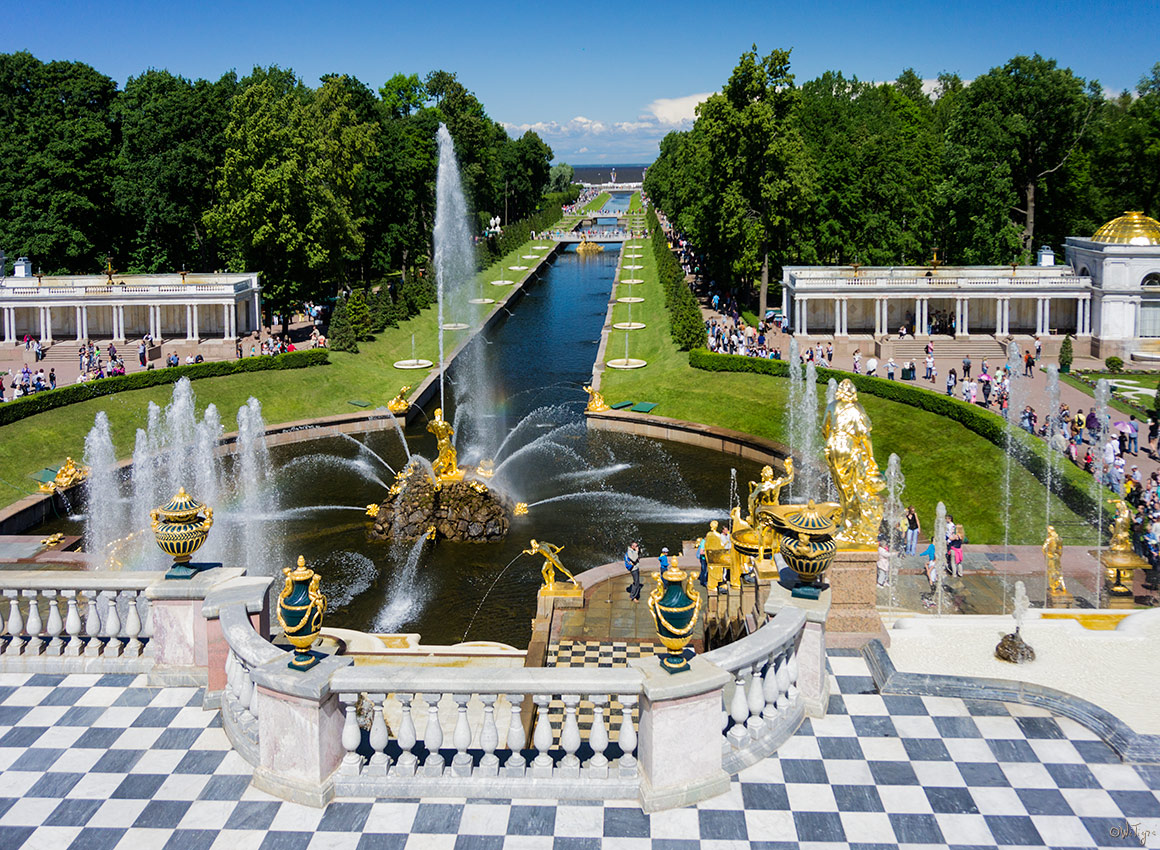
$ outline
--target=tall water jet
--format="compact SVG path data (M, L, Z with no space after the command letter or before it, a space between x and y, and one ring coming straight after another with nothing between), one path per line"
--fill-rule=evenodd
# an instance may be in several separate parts
M85 438L84 449L84 464L91 469L85 484L85 495L87 519L85 527L84 540L86 551L95 557L100 568L105 568L109 545L122 533L123 521L119 477L107 413L101 411L96 414L94 425Z
M1010 535L1014 502L1012 490L1012 466L1016 454L1021 451L1021 442L1016 432L1020 425L1026 395L1021 368L1022 361L1017 344L1013 340L1009 343L1004 380L1006 386L1007 398L1005 413L1004 440L1003 516L1004 538L1004 553L1010 556Z
M435 222L433 232L434 256L438 305L440 374L440 406L450 418L445 391L445 332L467 329L475 318L475 309L469 301L475 277L475 256L466 198L463 189L453 140L445 125L441 124L437 134L439 156L437 172ZM456 359L457 380L454 390L454 417L456 445L464 462L474 461L492 447L494 429L485 427L484 414L495 408L486 362L486 346L476 337Z
M1094 396L1094 410L1098 423L1096 432L1088 436L1092 440L1095 458L1091 484L1093 496L1096 506L1097 562L1101 558L1104 546L1104 501L1106 497L1106 471L1104 467L1105 446L1109 438L1108 415L1108 406L1110 395L1110 383L1102 378L1097 381ZM1095 584L1096 608L1102 607L1104 577L1102 567L1097 566Z
M943 575L946 564L947 548L947 528L946 509L944 503L940 501L936 507L936 516L933 537L935 556L936 597L937 611L939 615L943 614L945 592L944 587Z
M1046 474L1045 523L1051 525L1051 500L1060 454L1067 449L1065 444L1061 445L1060 427L1061 429L1060 416L1061 402L1058 366L1051 364L1046 368L1048 407L1046 418L1047 467Z
M801 408L798 418L801 430L800 450L802 454L801 473L802 479L801 494L808 499L821 500L823 493L824 479L828 477L828 472L822 462L822 454L819 447L820 431L818 420L817 381L817 368L814 360L810 360L805 367L805 381L800 402Z
M238 432L234 477L237 489L236 497L238 510L241 516L241 551L242 565L252 574L268 573L279 560L266 551L267 541L273 538L274 534L253 518L260 512L271 512L277 509L276 494L269 481L269 458L265 438L265 426L259 401L251 396L246 405L239 408L237 416Z
M901 497L905 486L905 478L901 470L900 457L893 453L889 457L885 478L887 487L884 509L884 518L888 525L890 535L889 544L889 605L892 611L898 607L897 590L897 579L900 560L900 544L902 539L901 525L905 512Z

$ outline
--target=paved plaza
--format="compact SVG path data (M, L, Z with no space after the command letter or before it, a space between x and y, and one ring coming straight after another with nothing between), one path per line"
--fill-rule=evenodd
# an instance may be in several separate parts
M741 772L727 793L694 807L648 815L629 802L590 803L456 799L365 800L333 803L324 810L284 802L251 787L251 768L230 749L215 712L201 710L197 688L148 689L142 675L0 675L0 847L4 850L150 850L249 850L369 850L373 848L552 848L556 850L632 850L885 848L1160 847L1160 766L1125 765L1096 735L1073 721L1025 706L983 701L877 695L863 658L853 651L830 651L832 696L827 718L807 721L779 753Z

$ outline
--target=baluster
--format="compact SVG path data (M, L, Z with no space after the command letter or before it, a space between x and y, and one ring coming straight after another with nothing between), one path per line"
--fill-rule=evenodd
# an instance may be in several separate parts
M796 645L791 645L789 649L788 671L789 683L787 690L788 696L791 702L797 699L799 691L798 684L799 667L797 655L797 649Z
M747 696L749 715L746 725L751 736L757 738L760 734L764 726L764 721L761 714L765 703L763 691L762 663L758 662L753 666Z
M579 777L580 761L575 754L581 743L581 736L578 724L577 715L578 706L580 701L580 695L562 695L565 708L565 714L561 734L561 745L565 753L560 765L559 774L565 776L575 778Z
M19 606L19 590L5 590L4 595L8 597L10 602L7 629L10 639L3 652L3 656L16 656L21 654L23 650L23 641L21 637L24 630L24 621Z
M789 652L788 647L780 658L776 677L779 693L777 701L777 707L778 713L784 715L790 710L789 686L790 682L789 673L788 654Z
M85 590L81 593L86 599L86 607L85 632L88 638L84 653L85 657L98 657L102 648L102 643L100 639L101 625L97 602L98 592Z
M389 742L389 731L384 719L385 703L387 695L383 693L368 693L367 697L373 704L373 716L369 736L369 742L373 751L367 770L368 775L386 776L391 763L390 757L386 754L385 750Z
M24 649L24 654L36 656L40 654L43 643L41 635L43 629L43 625L40 613L38 599L38 591L33 590L24 592L29 598L29 609L26 632L29 636L29 640Z
M128 591L129 604L128 604L126 621L124 629L124 635L128 639L124 649L124 654L133 657L140 657L143 647L139 637L142 629L142 625L138 609L138 593L134 591Z
M238 668L237 681L240 689L238 699L243 712L250 713L250 709L253 699L253 684L250 676L248 666L238 658Z
M621 704L622 715L619 731L618 740L622 753L619 763L620 775L624 777L632 777L637 775L637 760L635 756L635 752L637 745L637 733L632 720L632 709L636 705L638 698L636 694L621 694L616 697Z
M341 738L341 742L345 752L339 769L340 775L356 776L360 773L363 761L357 750L361 742L361 731L358 725L356 713L356 705L359 695L355 693L341 693L340 699L344 705L345 717Z
M467 716L467 704L470 694L453 694L452 698L457 706L457 717L453 735L452 742L457 751L452 760L452 776L470 777L472 768L472 757L466 753L471 741L471 731Z
M506 740L507 747L510 751L510 755L504 765L504 776L511 776L522 777L526 769L526 761L522 753L526 745L526 736L522 721L521 708L524 697L522 694L507 694L506 697L510 707L508 732Z
M58 593L54 590L43 591L50 602L48 606L49 612L46 634L50 639L45 648L45 654L51 656L61 656L63 649L63 642L60 637L64 627L59 607Z
M730 701L730 714L733 724L726 735L734 747L739 747L745 742L747 735L744 725L749 716L749 708L745 685L745 668L740 668L735 675L734 691Z
M423 694L423 700L427 704L428 714L424 735L424 742L428 750L428 754L422 768L423 775L442 776L445 763L444 757L438 752L443 742L443 734L440 723L438 711L438 704L442 694Z
M154 623L153 625L153 606L151 601L145 596L145 616L141 636L142 640L151 639L153 636Z
M67 612L65 630L69 636L64 655L71 657L79 657L83 647L80 638L82 623L79 615L76 596L79 591L74 591L72 596L67 598Z
M498 775L499 760L494 751L498 745L498 730L495 723L494 714L494 704L497 698L496 694L481 694L480 699L484 707L484 714L480 737L480 747L483 752L479 769L479 775L493 777Z
M551 746L553 738L548 716L551 695L533 695L533 701L537 707L537 716L533 734L532 743L537 752L532 764L532 776L551 776L552 759L548 751Z
M593 722L590 732L589 742L593 752L593 756L586 766L586 771L589 775L599 778L607 778L608 772L608 760L605 754L609 740L604 718L605 707L608 702L608 696L603 694L597 694L588 696L593 705L594 715Z
M776 668L778 656L775 652L769 659L768 666L763 681L763 696L765 703L762 712L764 718L770 723L776 716L776 703L779 693Z
M117 606L118 595L116 591L103 591L101 595L105 596L108 602L107 614L104 626L104 636L108 638L103 653L105 657L118 657L121 653L122 646L119 639L121 628L121 621Z
M402 751L396 764L394 774L411 777L415 775L417 764L417 758L412 751L417 742L417 737L412 715L412 702L415 695L407 693L396 694L402 705L402 718L396 739Z

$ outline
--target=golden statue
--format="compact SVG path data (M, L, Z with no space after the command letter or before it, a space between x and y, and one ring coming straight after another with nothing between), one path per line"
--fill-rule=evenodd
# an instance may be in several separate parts
M438 407L435 411L434 419L427 425L427 430L436 436L438 456L433 464L434 474L441 480L456 480L463 476L457 465L457 452L451 441L454 431L454 427L443 418L442 409Z
M366 516L374 518L378 516L380 509L380 505L376 503L366 505Z
M398 394L387 403L388 410L393 414L400 415L405 414L410 407L410 403L407 401L406 396L411 389L411 385L405 385L399 390Z
M710 529L704 536L705 550L705 556L708 567L708 580L707 585L709 589L716 589L724 579L726 569L730 570L731 580L736 574L739 585L740 562L736 552L731 543L729 535L718 530L720 524L714 519L710 524Z
M785 464L786 475L774 480L774 473L772 467L767 465L762 468L760 482L749 482L748 511L748 524L754 527L761 522L761 506L780 505L780 491L794 480L794 467L792 458L786 457Z
M1113 553L1132 553L1131 534L1131 524L1132 520L1130 508L1124 500L1109 500L1109 503L1114 504L1116 513L1111 522L1110 529L1112 537L1108 547Z
M587 412L602 412L611 409L600 392L596 390L591 386L585 386L584 389L589 396L589 400L585 410Z
M575 585L575 578L561 563L557 556L564 547L531 539L530 548L522 551L523 554L544 556L542 574L544 581L543 589L550 591L554 590L556 586L555 573L557 569L566 576Z
M823 424L823 436L826 441L825 454L832 478L839 492L842 512L836 537L839 541L857 546L874 546L884 507L879 494L887 487L873 455L870 436L871 421L858 401L856 388L849 379L844 379L838 386L834 402L827 408Z
M1047 585L1049 598L1067 598L1071 596L1066 587L1062 574L1061 566L1062 542L1054 527L1049 525L1047 529L1047 536L1042 546L1046 562Z
M53 480L39 484L39 491L47 493L62 491L79 483L87 477L90 471L89 467L79 465L70 457L66 457L65 463L57 472Z
M1108 501L1115 506L1115 514L1109 526L1112 535L1108 549L1101 554L1100 562L1105 569L1105 575L1109 585L1110 607L1120 607L1117 602L1125 602L1130 604L1132 596L1132 571L1138 569L1146 569L1149 563L1133 551L1131 540L1132 512L1128 504L1121 498Z

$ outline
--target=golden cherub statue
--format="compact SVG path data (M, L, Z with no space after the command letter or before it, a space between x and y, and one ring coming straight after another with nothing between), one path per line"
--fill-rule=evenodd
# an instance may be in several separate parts
M411 385L405 385L398 390L398 394L387 403L387 407L390 412L398 415L405 414L410 407L410 403L407 401L406 396L411 389Z
M442 409L437 407L433 420L427 425L427 430L436 436L438 456L433 464L433 469L436 476L441 479L455 478L459 473L457 462L457 452L451 441L454 431L453 426L444 419Z
M1062 542L1054 527L1049 525L1047 529L1047 536L1042 546L1046 562L1046 569L1049 595L1068 595L1061 568Z
M89 467L79 465L70 457L66 457L66 461L60 468L52 481L39 484L40 492L47 492L62 491L79 483L87 477L90 471Z
M544 581L543 587L549 591L554 589L556 584L555 571L558 570L566 576L575 585L575 578L561 563L557 556L564 547L531 539L530 548L523 550L523 554L543 556L545 560L542 567L542 574Z
M611 409L600 392L595 390L592 386L588 385L583 388L589 396L589 400L585 410L587 412L602 412Z
M836 538L844 543L862 546L874 546L883 513L881 494L886 485L874 457L870 438L871 421L858 401L856 388L848 378L838 385L834 402L827 408L823 424L826 457L833 481L839 492L842 511Z
M775 479L772 467L768 465L764 466L761 472L760 482L749 481L748 512L748 522L750 526L756 526L760 520L759 514L761 506L780 505L780 491L794 480L794 466L792 458L786 457L785 462L786 475Z

